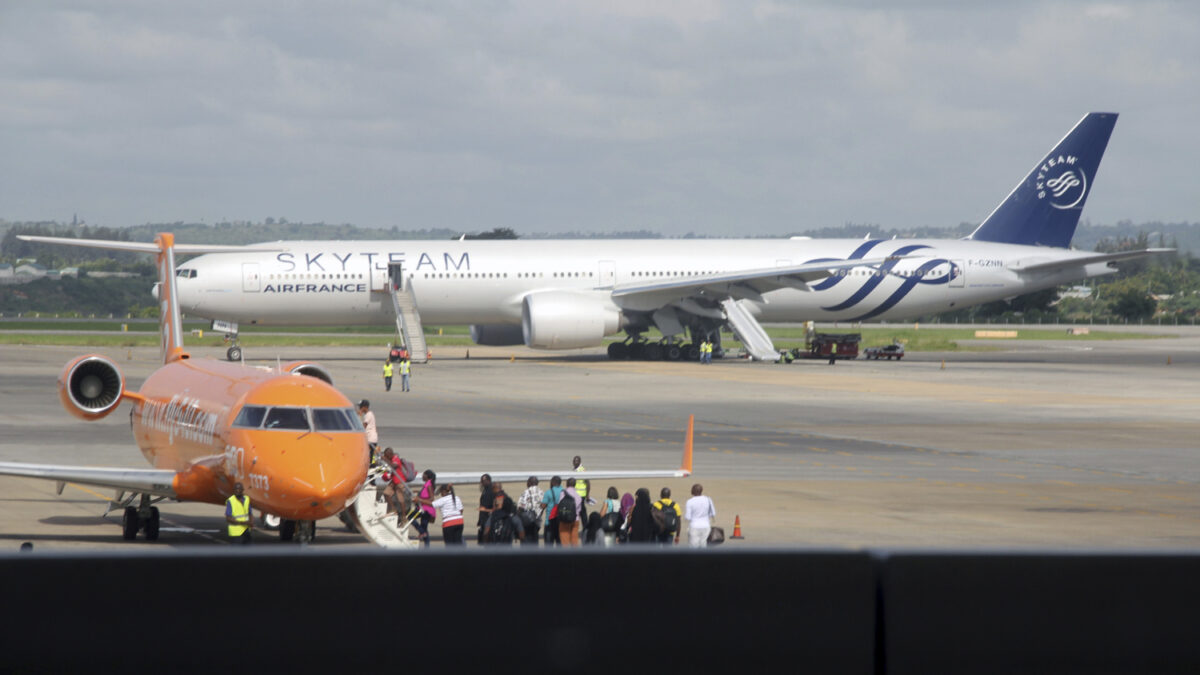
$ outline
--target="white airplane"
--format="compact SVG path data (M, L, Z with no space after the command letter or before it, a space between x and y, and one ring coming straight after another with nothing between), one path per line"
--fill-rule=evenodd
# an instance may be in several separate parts
M1117 261L1171 250L1157 249L1105 254L1068 249L1116 119L1116 113L1092 113L1083 117L1034 167L971 235L961 240L911 239L721 239L687 240L279 241L199 256L176 269L180 306L190 315L210 318L236 341L227 356L236 361L242 354L236 343L238 324L368 325L397 323L416 357L425 355L420 323L470 324L473 341L486 345L523 345L541 349L593 348L623 329L630 338L608 345L611 358L696 358L696 344L705 336L719 344L721 327L730 326L756 359L773 360L779 355L758 322L899 320L982 304L1113 272ZM641 335L654 326L665 336L661 342L647 342Z

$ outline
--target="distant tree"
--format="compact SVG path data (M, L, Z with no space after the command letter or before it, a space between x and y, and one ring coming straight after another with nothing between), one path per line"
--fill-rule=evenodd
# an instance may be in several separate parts
M1157 308L1157 302L1146 289L1143 281L1139 279L1131 279L1105 285L1103 293L1107 294L1107 299L1112 315L1130 321L1144 320L1153 316Z
M510 239L518 239L519 237L512 228L498 227L492 230L475 234L466 234L464 238L470 240L487 240Z

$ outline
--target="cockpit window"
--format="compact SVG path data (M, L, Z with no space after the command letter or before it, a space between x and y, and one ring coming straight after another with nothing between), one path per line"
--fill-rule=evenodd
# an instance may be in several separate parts
M305 408L275 407L270 409L263 424L264 429L306 430L310 429Z
M189 268L178 268L176 271L176 276L179 278L196 278L197 274L197 270Z
M246 405L241 410L234 421L232 426L246 428L256 428L260 427L265 416L267 408L263 406Z
M361 428L358 417L350 409L330 408L314 408L313 413L313 419L315 428L320 431L353 431Z
M231 426L242 428L258 428L280 430L297 430L308 431L312 429L319 431L364 431L360 420L353 408L326 408L272 407L252 405L245 405L239 413ZM310 409L312 425L310 425Z

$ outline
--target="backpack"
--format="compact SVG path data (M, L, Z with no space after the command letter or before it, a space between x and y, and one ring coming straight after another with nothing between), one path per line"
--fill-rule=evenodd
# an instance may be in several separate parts
M564 491L557 505L557 518L560 523L573 523L577 521L578 515L574 498Z
M400 458L397 465L397 470L404 482L412 482L416 477L416 472L414 463L411 460Z
M660 534L674 533L679 531L679 517L675 510L674 503L666 504L661 499L653 505L652 514L653 518Z
M502 514L500 517L495 517L491 519L490 541L493 543L508 543L512 541L513 534L513 530L510 516Z
M623 522L619 513L618 512L610 511L603 516L601 520L601 529L607 533L613 533L619 530Z

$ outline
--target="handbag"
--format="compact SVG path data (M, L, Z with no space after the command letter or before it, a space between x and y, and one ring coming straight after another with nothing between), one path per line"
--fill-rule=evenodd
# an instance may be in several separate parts
M711 529L707 539L708 545L719 545L725 541L725 534L723 528L714 526Z

